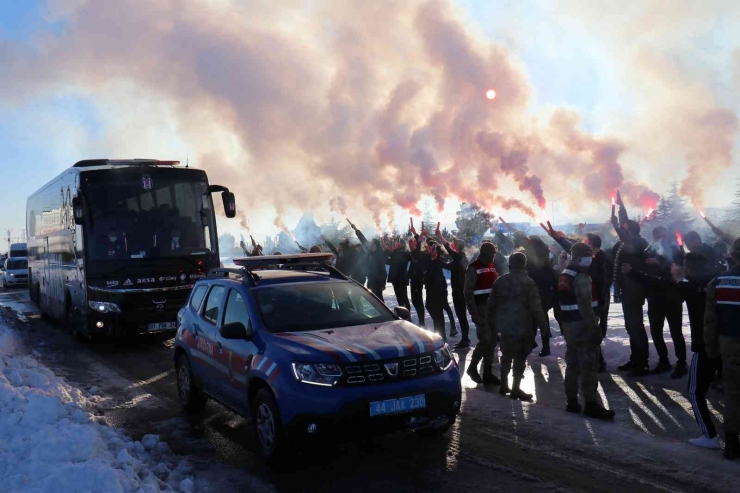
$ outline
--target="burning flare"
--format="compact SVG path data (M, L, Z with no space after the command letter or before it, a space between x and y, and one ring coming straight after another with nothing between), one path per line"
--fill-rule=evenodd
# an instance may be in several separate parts
M680 232L679 231L675 231L675 234L678 245L681 248L683 248L684 244L683 242L683 238Z
M495 99L496 95L496 93L493 89L489 89L486 93L486 95L487 99L491 100Z

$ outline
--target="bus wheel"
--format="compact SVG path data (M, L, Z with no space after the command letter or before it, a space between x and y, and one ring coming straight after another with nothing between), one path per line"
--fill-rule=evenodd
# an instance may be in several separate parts
M68 331L72 336L75 340L79 340L83 339L83 335L80 329L80 325L79 316L75 311L71 303L68 303L66 313L66 327Z

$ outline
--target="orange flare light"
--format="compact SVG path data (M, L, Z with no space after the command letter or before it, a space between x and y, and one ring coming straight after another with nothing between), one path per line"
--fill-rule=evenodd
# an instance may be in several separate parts
M611 197L611 202L612 206L615 206L616 205L616 201L615 197Z
M490 100L491 100L495 99L496 95L496 93L493 89L489 89L486 93L486 98Z
M679 231L675 231L675 234L677 242L679 247L683 247L683 238L680 232Z

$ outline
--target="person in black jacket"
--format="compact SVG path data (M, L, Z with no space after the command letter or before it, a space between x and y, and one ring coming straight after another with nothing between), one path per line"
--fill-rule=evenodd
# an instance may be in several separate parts
M410 305L408 291L409 278L408 273L408 267L411 260L411 254L405 240L402 239L397 242L394 249L388 253L387 262L389 266L388 281L392 284L397 301L399 306L402 306L410 310Z
M322 235L321 238L336 257L336 268L348 277L352 277L355 270L355 265L357 261L357 250L350 243L349 239L345 238L336 246Z
M643 308L646 298L644 287L625 276L618 276L621 289L621 298L625 322L625 327L630 337L630 344L631 354L628 362L618 367L619 371L629 371L631 376L643 376L649 374L648 362L649 358L649 345L644 322L644 315ZM622 264L627 263L638 270L645 270L645 251L648 246L647 241L640 236L640 224L629 219L621 197L617 191L617 202L620 206L619 217L612 217L612 223L620 239L614 247L614 266L615 272L621 272Z
M426 290L426 308L432 319L434 326L434 331L437 333L446 341L446 335L444 319L444 308L447 298L447 282L443 270L451 261L443 259L446 253L447 253L443 246L432 242L428 247L430 252L425 262L424 273L425 271L424 283Z
M718 358L710 358L707 354L704 342L704 320L706 301L706 288L717 273L707 265L707 260L702 254L688 253L683 260L683 270L673 263L671 270L671 279L650 275L636 271L628 264L623 264L622 271L634 281L652 288L669 292L686 302L689 317L691 333L691 348L693 355L689 374L688 389L689 398L702 435L688 441L695 446L712 449L720 449L719 440L707 406L706 395L720 362Z
M427 252L421 249L421 243L419 235L413 230L414 237L409 242L411 253L411 260L409 266L408 275L410 283L411 302L413 305L417 314L418 322L419 327L425 328L425 310L423 297L424 279L424 265L428 256Z
M469 330L469 325L467 317L467 307L464 294L465 278L467 268L469 263L464 251L465 244L461 239L456 239L451 243L445 239L441 232L438 229L437 233L440 240L446 248L452 261L447 267L450 271L452 295L453 303L456 315L462 332L461 341L454 345L455 350L466 349L470 347ZM450 336L456 335L453 331ZM454 324L453 319L450 324Z
M539 293L543 311L547 315L554 305L556 291L557 279L549 258L549 249L542 239L537 236L533 236L527 237L517 233L515 236L515 243L525 254L527 258L527 264L526 268L527 274L536 283ZM551 354L549 340L550 342L551 333L548 325L543 333L543 328L540 327L542 346L539 356L544 357Z
M683 301L678 293L674 290L658 289L647 287L648 316L653 342L659 357L659 363L651 372L656 374L671 371L672 367L668 358L668 352L663 333L664 324L667 319L677 359L676 365L671 377L675 379L685 376L688 371L686 361L686 345L682 330ZM673 263L681 264L681 252L668 241L666 228L659 226L653 229L653 243L646 251L645 272L654 276L671 279L671 267Z

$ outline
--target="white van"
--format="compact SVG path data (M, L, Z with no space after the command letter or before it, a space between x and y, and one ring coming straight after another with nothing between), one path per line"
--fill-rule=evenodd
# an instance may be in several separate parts
M3 288L22 285L27 285L28 281L28 262L26 257L10 257L5 260L4 269L0 278L0 283Z

